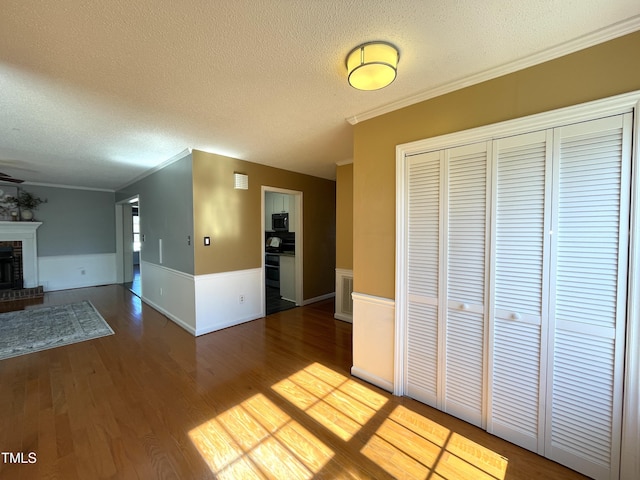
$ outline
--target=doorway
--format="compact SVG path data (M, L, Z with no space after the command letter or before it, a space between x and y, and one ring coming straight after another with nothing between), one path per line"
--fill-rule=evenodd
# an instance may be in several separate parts
M302 227L303 223L302 214L302 192L272 187L262 186L262 220L261 241L263 256L263 272L264 310L267 315L302 305L302 270L303 260Z
M118 283L122 284L138 297L142 297L142 286L140 266L140 217L139 198L135 196L116 205L117 243L116 247L118 254L118 270L117 268Z

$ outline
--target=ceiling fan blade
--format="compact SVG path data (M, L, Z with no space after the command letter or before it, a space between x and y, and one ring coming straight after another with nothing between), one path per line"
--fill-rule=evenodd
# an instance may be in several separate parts
M24 181L25 180L18 179L11 176L7 174L0 172L0 181L2 181L14 183L23 183Z

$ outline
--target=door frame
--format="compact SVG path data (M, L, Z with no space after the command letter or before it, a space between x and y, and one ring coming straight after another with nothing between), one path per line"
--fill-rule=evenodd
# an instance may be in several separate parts
M261 243L261 254L262 260L261 289L263 297L262 303L263 311L263 317L266 311L266 297L264 297L265 287L265 209L265 198L267 192L272 192L292 195L294 197L296 213L294 221L294 226L296 235L295 258L295 302L297 307L303 305L303 244L303 192L300 191L262 185L261 188Z
M407 328L406 316L407 284L407 227L408 157L421 153L449 148L460 145L525 133L617 114L632 112L634 116L631 167L631 190L626 341L624 381L620 478L640 478L640 453L637 447L640 443L640 412L637 407L640 402L640 179L638 173L640 166L640 90L617 96L463 131L403 144L396 146L396 246L394 376L393 394L400 395L406 394Z
M130 205L133 200L138 200L139 216L140 214L140 203L138 194L132 196L120 201L115 204L115 226L116 254L115 258L116 264L116 283L120 284L133 281L133 258L131 258L131 266L126 261L126 251L125 244L128 240L125 237L128 231L132 230L132 226L128 226L131 221L131 214ZM142 286L142 278L140 280Z

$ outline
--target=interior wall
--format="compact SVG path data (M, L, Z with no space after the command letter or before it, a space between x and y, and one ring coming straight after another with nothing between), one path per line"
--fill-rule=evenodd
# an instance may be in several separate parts
M508 120L611 96L640 89L640 63L635 60L640 49L640 31L551 61L422 102L357 124L354 128L353 237L354 291L393 300L395 294L395 153L396 145Z
M262 250L261 186L269 186L303 192L304 292L303 299L311 299L334 292L334 276L336 252L336 183L332 181L214 154L193 150L193 195L195 230L195 275L202 275L261 268L264 254ZM249 178L249 190L234 190L234 173L246 174ZM204 246L204 236L211 236L211 246Z
M140 223L141 233L144 237L141 248L141 261L163 266L179 272L194 274L193 237L192 159L190 154L115 193L117 202L139 195L140 206ZM162 239L162 262L160 258L160 239Z
M116 243L115 232L114 192L108 191L37 185L21 185L20 188L46 200L34 213L34 219L43 223L37 230L38 282L46 291L51 291L114 283L116 279L115 262Z
M26 185L19 188L48 201L40 205L34 213L35 220L44 222L38 229L38 257L51 256L93 254L115 253L115 233L114 192L33 185Z
M351 270L353 269L353 163L337 166L336 171L336 268Z

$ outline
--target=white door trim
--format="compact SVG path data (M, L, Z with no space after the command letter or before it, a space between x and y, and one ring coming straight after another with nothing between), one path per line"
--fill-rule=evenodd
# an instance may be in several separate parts
M638 173L640 166L640 121L639 117L640 107L640 98L635 105L634 118L633 137L630 219L628 297L625 370L623 405L623 414L621 448L620 479L635 479L640 478L640 411L638 407L640 403L640 179Z
M298 307L304 305L303 288L303 223L303 193L304 192L262 185L261 188L261 236L262 274L262 293L263 317L266 312L264 293L265 289L265 277L264 273L265 267L265 260L264 256L265 248L265 225L264 221L265 215L265 192L271 192L282 193L292 195L295 201L295 222L294 226L296 234L295 259L295 285L296 295L295 302Z

